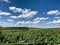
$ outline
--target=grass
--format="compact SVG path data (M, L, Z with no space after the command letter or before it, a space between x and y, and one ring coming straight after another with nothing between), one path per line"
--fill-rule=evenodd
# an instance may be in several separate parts
M44 45L51 44L55 45L56 43L56 45L60 43L60 28L35 28L21 27L1 27L0 30L0 45L39 45L43 44Z

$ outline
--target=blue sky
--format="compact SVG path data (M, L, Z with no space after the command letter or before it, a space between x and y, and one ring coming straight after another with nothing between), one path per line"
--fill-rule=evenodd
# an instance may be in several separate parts
M38 27L42 28L40 27L44 28L47 27L45 28L56 27L60 27L60 0L0 0L0 26L4 26L2 27L8 26L6 27L13 26L22 26L27 27L25 26L30 27Z

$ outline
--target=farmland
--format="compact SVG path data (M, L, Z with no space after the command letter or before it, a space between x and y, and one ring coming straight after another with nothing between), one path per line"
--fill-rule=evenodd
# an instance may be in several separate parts
M58 45L60 42L60 28L35 28L21 27L0 27L0 45Z

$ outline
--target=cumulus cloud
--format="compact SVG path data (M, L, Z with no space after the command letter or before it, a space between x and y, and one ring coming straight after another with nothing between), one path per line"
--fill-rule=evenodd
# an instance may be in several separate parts
M30 18L37 14L38 11L32 11L29 9L25 9L13 7L10 7L8 8L14 12L17 12L21 14L17 16L11 16L11 18L16 17L13 19L18 18Z
M10 7L8 8L14 12L20 12L18 13L23 12L23 9L22 8Z
M53 17L56 19L60 19L60 17Z
M48 11L47 14L50 15L60 15L60 11L58 10L50 10L52 11Z
M60 24L60 19L56 20L54 20L50 22L46 23L49 24Z
M0 15L4 15L7 16L12 14L8 12L2 12L0 9Z
M30 11L32 12L24 13L18 16L18 18L30 18L37 14L37 11Z
M11 1L7 0L2 0L5 2L9 3Z
M48 18L49 17L45 18L43 17L41 18L38 17L33 20L37 21L40 20L38 21L43 20L47 20Z
M38 17L36 18L32 21L19 21L15 24L17 25L21 25L30 24L34 25L33 24L37 25L36 24L40 23L40 21L49 19L47 18L43 18L45 17L39 18Z
M17 19L19 17L17 16L10 16L10 18Z
M8 18L8 22L13 22L15 20L9 19Z
M40 22L38 21L19 21L15 24L17 25L21 25L32 24L38 24Z

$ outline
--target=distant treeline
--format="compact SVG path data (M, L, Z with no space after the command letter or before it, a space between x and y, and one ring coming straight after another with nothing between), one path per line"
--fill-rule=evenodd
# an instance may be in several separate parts
M27 31L28 27L0 27L0 30L14 30L19 29L17 30L24 29L22 30L26 29Z

